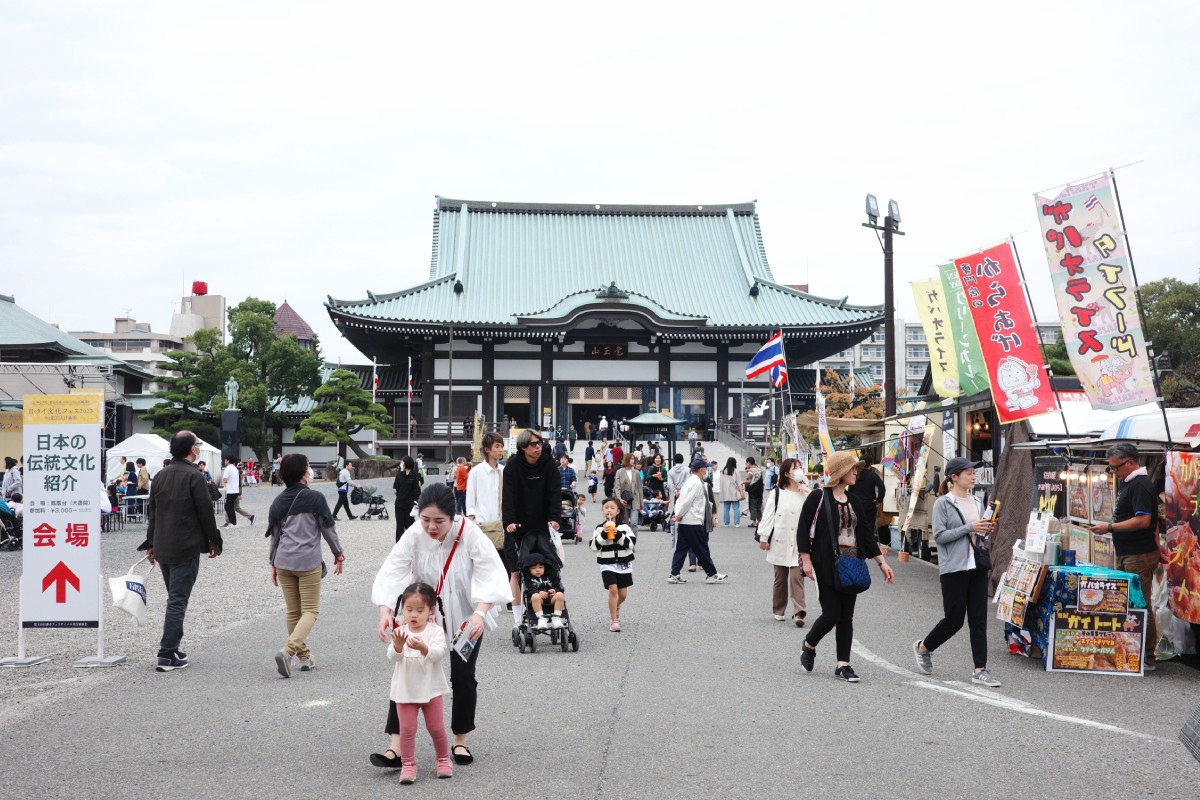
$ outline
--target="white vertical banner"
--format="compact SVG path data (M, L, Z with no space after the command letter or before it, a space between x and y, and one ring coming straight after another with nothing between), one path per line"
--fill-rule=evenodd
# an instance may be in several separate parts
M946 464L956 455L957 447L955 424L955 411L947 409L943 411L942 428L942 453Z
M100 620L100 520L99 499L102 492L100 454L103 406L102 397L96 394L28 395L24 396L24 537L21 589L21 624L23 628L96 628Z

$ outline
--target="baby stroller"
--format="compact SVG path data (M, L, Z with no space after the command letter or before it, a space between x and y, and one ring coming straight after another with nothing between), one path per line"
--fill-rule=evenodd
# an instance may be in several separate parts
M536 637L541 634L549 637L551 646L558 645L564 653L569 649L579 651L579 640L569 616L569 612L564 602L561 612L561 627L538 628L538 617L533 609L530 583L531 579L530 568L535 563L544 565L545 569L542 578L550 580L562 591L561 572L559 567L537 553L523 555L521 576L524 611L519 625L512 630L513 643L523 655L527 650L531 653L536 652ZM549 601L545 601L542 608L545 612Z
M14 551L22 549L23 543L22 518L10 513L6 510L0 508L0 549Z
M667 528L667 504L665 500L653 498L651 490L647 487L643 487L644 500L641 515L640 523L649 526L649 531L654 531L660 525L665 532Z
M578 530L577 523L578 510L576 494L572 488L562 488L561 493L561 510L559 522L559 532L563 539L578 543L583 539Z
M386 520L390 518L385 497L379 491L377 487L370 485L366 485L362 487L362 502L366 503L367 507L361 514L362 519L373 519Z

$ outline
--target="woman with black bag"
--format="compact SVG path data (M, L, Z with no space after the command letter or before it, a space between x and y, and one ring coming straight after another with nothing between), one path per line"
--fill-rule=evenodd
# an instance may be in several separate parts
M826 465L827 481L825 490L811 492L804 502L796 540L805 575L815 580L818 586L821 615L813 625L803 643L801 663L806 671L813 671L817 646L825 635L836 628L836 658L835 677L854 684L860 680L849 662L853 638L853 616L857 597L871 582L863 558L875 559L888 584L894 582L894 573L880 552L874 528L874 511L847 493L864 464L848 452L842 451L829 456Z
M913 643L914 656L918 667L923 674L933 674L932 653L962 628L965 617L969 626L971 647L974 664L973 683L995 688L1001 686L987 667L986 627L988 612L990 557L985 543L986 537L993 529L994 521L982 518L979 502L970 493L976 483L975 468L983 464L956 456L947 463L942 495L935 501L932 514L932 527L938 550L939 571L943 599L944 617L924 638Z

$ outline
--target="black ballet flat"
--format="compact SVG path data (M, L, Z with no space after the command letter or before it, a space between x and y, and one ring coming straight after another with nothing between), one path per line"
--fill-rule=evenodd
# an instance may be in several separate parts
M382 754L378 753L372 753L369 758L370 763L374 766L379 768L398 769L402 767L402 758L394 753L396 752L390 748ZM393 757L388 757L386 753L392 753Z
M462 744L457 744L452 747L452 752L453 758L456 764L463 765L471 764L473 761L473 756L467 746Z

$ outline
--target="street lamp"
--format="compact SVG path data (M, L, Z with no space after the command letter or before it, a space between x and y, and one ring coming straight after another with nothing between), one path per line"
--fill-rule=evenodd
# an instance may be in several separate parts
M882 226L878 224L879 209L877 200L873 194L867 194L865 204L866 214L869 220L863 226L882 233L880 240L884 256L885 297L884 302L885 352L885 375L884 382L885 416L894 416L896 412L896 395L894 309L893 282L893 235L905 235L898 229L900 218L898 203L894 200L888 201L888 214L885 218Z

